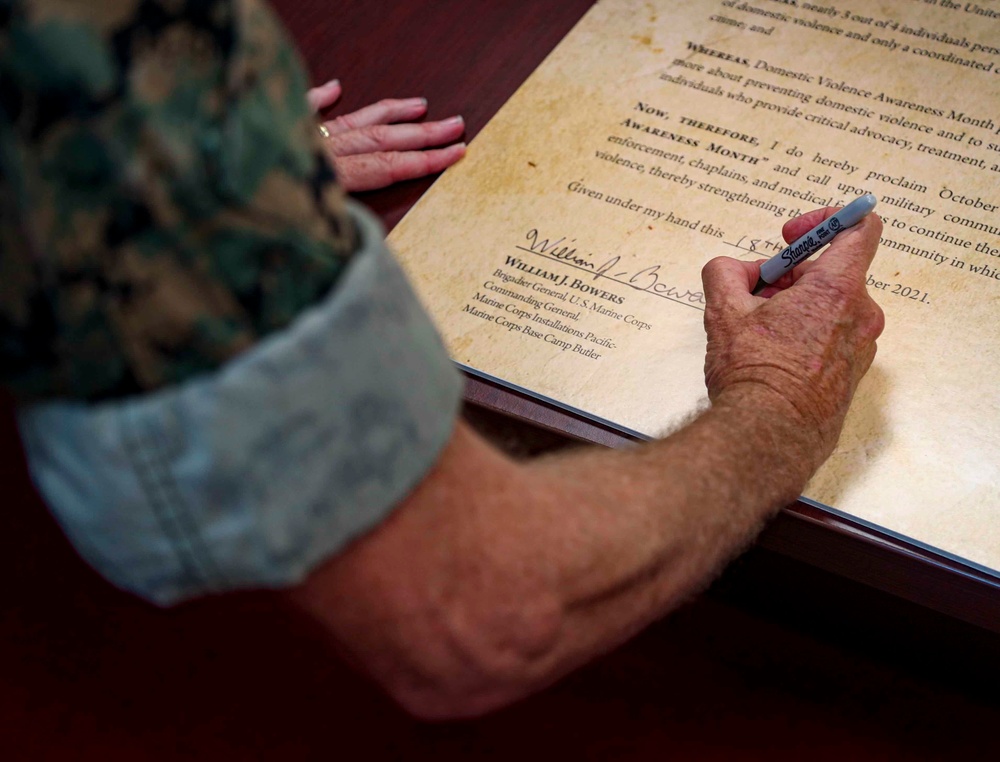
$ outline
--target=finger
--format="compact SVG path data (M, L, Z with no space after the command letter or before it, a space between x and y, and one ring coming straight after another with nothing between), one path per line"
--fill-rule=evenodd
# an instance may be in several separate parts
M329 131L334 134L378 124L386 124L417 119L425 114L427 109L427 100L423 98L410 98L406 99L385 99L350 113L337 117L326 124Z
M838 234L827 249L813 262L800 264L795 269L792 283L796 282L807 274L817 273L821 275L828 272L829 265L822 265L818 270L814 267L832 254L834 258L841 260L833 265L834 270L846 270L854 277L865 274L874 257L882 230L882 220L875 214L869 214L861 222ZM807 213L785 223L782 230L782 234L787 243L791 243L839 211L842 207L824 207Z
M702 280L708 309L714 311L743 314L756 306L757 298L750 293L759 278L760 263L743 261L721 256L708 261L702 270Z
M339 80L333 79L324 84L307 91L306 96L308 102L311 109L316 112L331 106L338 100L342 92L341 86Z
M337 157L335 161L335 167L342 184L347 191L354 192L383 188L396 182L417 178L442 171L456 162L465 154L466 146L463 142L443 148L420 151L374 153Z
M756 295L765 298L770 298L781 291L791 287L798 279L795 274L798 268L783 273L777 280L761 289Z
M842 207L825 207L808 212L786 222L783 226L782 231L782 235L786 243L791 243L818 225L838 211Z
M415 124L396 124L388 125L380 124L351 130L331 135L328 140L328 150L335 156L346 156L369 153L418 150L453 141L460 137L465 128L464 121L459 115L445 120Z
M810 273L840 272L855 278L864 278L876 254L883 227L881 219L875 214L869 214L859 223L836 235L825 251L820 255Z
M788 280L787 286L793 285L809 272L818 263L814 260L808 260L801 263L795 267L787 274Z
M792 286L810 271L816 264L816 260L807 260L797 265L791 270L786 272L776 281L771 285L777 290L783 290ZM762 290L760 296L770 296L767 290Z

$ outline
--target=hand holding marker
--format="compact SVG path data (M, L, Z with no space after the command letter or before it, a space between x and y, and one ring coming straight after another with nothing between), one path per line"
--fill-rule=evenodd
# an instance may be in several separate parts
M761 265L759 278L751 293L757 294L767 286L776 282L786 273L831 241L840 232L858 223L873 210L877 202L876 197L870 193L861 196L850 203L796 240L776 255Z

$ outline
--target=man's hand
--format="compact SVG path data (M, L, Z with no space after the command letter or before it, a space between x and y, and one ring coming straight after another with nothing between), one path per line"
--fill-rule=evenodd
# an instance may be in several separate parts
M328 153L343 187L350 192L378 189L405 180L416 178L443 171L465 155L465 143L457 143L441 148L434 148L458 139L464 131L464 122L460 116L432 122L412 123L426 113L428 103L422 98L386 99L323 123L329 136L325 142ZM313 109L318 112L333 105L341 95L339 80L332 80L308 91L307 98Z
M836 444L849 404L860 379L870 367L876 352L876 341L884 326L883 312L867 293L865 279L882 231L882 222L874 213L854 227L840 234L820 257L799 266L759 297L750 293L758 277L761 262L744 262L722 257L709 261L702 271L707 303L705 322L708 339L705 373L709 396L715 402L732 399L745 403L761 394L773 398L774 409L786 411L817 434L817 454L824 460ZM832 207L808 213L786 223L781 233L789 243L838 210Z

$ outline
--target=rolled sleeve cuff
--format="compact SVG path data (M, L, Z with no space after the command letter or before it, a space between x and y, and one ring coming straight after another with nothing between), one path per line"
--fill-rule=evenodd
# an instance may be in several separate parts
M425 476L450 436L460 403L462 378L449 359L439 337L386 246L378 223L363 209L351 207L364 244L326 300L303 313L288 329L271 335L215 373L144 396L94 405L63 401L27 406L17 414L33 480L71 541L88 562L113 583L163 606L206 594L239 589L288 586L301 580L310 570L380 522Z

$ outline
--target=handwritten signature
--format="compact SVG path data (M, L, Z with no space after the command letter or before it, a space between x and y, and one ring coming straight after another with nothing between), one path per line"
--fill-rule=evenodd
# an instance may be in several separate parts
M582 253L574 245L576 238L568 242L565 236L555 239L543 238L537 229L532 228L526 235L527 246L516 246L521 250L563 263L591 274L595 280L605 278L628 287L697 308L706 303L704 293L681 288L663 280L662 265L655 264L635 272L620 267L621 257L615 254L598 265L599 259L590 254Z

